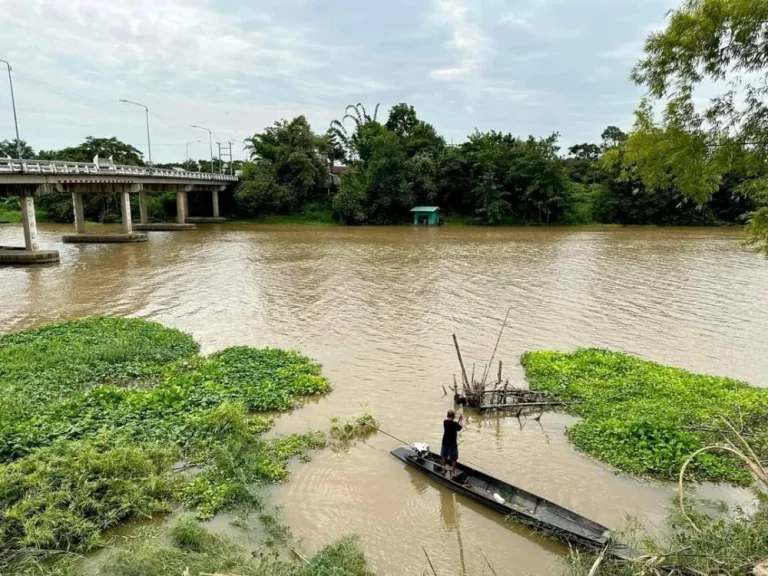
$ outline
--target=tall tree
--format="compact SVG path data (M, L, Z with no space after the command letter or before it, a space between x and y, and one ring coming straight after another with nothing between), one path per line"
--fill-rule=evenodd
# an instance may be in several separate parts
M737 187L738 193L747 194L762 206L751 213L748 227L749 241L768 254L768 81L768 3L763 0L685 0L670 16L666 30L650 34L645 44L645 56L635 67L632 76L635 82L648 87L649 95L639 108L635 128L627 143L627 160L634 165L640 177L650 186L675 186L683 194L701 203L707 202L716 193L728 171L740 172L744 177ZM695 89L705 82L727 83L729 88L717 96L702 110L695 108ZM660 120L655 118L652 100L666 100L666 105Z
M325 137L315 134L304 116L299 116L290 121L282 120L249 138L253 166L249 167L235 196L240 207L250 216L260 212L287 213L299 210L309 202L319 199L324 190L328 176L326 152L328 143Z
M11 158L17 159L19 156L18 148L16 139L12 140L7 140L0 141L0 158L10 157ZM34 150L24 140L20 140L21 148L21 159L31 159L35 157Z

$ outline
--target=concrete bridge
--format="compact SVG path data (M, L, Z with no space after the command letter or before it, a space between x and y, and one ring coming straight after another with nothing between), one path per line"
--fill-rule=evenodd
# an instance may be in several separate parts
M68 193L72 195L75 226L75 233L63 236L63 242L135 242L146 241L147 235L133 230L181 230L195 228L195 222L220 222L218 194L237 183L239 177L221 174L192 172L182 170L118 165L109 160L97 158L91 163L52 161L0 159L0 197L22 196L22 219L24 234L24 248L0 247L0 264L55 262L59 260L58 251L39 249L35 216L34 199L48 194ZM86 234L82 196L86 194L119 194L122 215L122 234ZM148 223L146 194L175 191L177 203L177 223ZM213 218L194 218L189 216L187 193L199 191L211 193ZM139 194L140 223L133 227L130 205L130 194Z

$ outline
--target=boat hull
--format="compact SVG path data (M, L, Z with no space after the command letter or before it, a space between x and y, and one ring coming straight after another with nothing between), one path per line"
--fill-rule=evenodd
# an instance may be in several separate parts
M609 529L547 500L459 463L456 476L452 477L441 465L439 456L431 452L422 459L410 448L403 446L394 450L390 453L411 467L415 468L443 486L551 537L591 551L598 551L606 549L607 553L616 558L627 559L639 555L633 549L612 539ZM503 493L507 498L499 496Z

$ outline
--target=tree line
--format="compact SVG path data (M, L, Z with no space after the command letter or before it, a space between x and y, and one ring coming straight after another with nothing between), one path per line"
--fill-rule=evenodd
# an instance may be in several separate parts
M379 106L371 113L361 104L348 106L342 119L335 120L324 134L315 133L304 116L280 121L249 138L252 160L244 166L243 180L236 192L236 208L244 218L272 214L294 214L319 208L331 211L338 221L348 224L394 224L411 220L409 210L416 205L438 205L446 215L459 216L476 223L585 224L589 223L703 225L738 223L757 205L751 197L737 192L744 175L734 168L709 198L699 203L683 193L675 183L646 184L636 172L626 152L631 135L614 126L606 127L599 142L577 144L561 152L557 133L544 138L521 138L500 131L474 132L460 145L449 145L432 125L419 118L414 107L402 102L392 107L385 121L379 119ZM340 174L340 178L329 180L329 169Z

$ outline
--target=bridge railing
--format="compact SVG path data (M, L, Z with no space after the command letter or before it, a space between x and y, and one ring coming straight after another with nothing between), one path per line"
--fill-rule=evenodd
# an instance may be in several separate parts
M123 165L102 166L92 163L72 162L66 161L22 160L0 158L0 175L9 173L67 175L87 174L92 175L119 175L137 177L155 177L215 181L234 182L238 181L238 177L224 174L209 173Z

